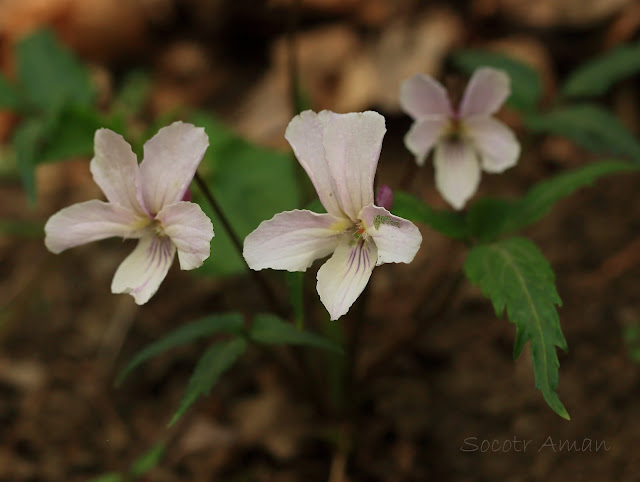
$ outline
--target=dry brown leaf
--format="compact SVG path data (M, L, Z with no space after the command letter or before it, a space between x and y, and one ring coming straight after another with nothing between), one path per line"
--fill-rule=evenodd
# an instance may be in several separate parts
M398 91L402 81L418 71L437 75L448 52L461 43L463 32L460 18L449 10L437 9L429 12L415 21L397 21L385 29L382 33L367 44L350 28L344 25L334 25L303 33L298 36L298 69L302 88L308 95L314 110L330 109L339 112L362 111L377 105L391 112L399 112ZM245 98L245 102L237 109L234 123L242 135L256 142L277 146L284 146L283 133L294 112L290 101L288 44L284 38L276 42L273 51L273 67Z
M398 91L403 80L418 72L426 73L437 76L441 70L444 57L455 47L460 45L463 37L463 27L460 18L449 9L435 9L426 13L414 22L400 21L394 23L383 31L378 41L369 46L356 58L345 66L342 83L336 95L336 110L341 111L359 111L378 104L384 109L391 112L399 112Z
M144 46L146 37L146 24L142 10L137 2L124 2L109 0L3 0L0 4L0 44L3 62L2 69L13 70L13 48L20 39L37 28L48 26L53 28L67 45L87 58L98 61L108 61L127 56L140 51Z
M606 19L614 15L626 6L634 2L634 0L539 0L535 1L527 0L501 0L501 8L506 15L528 25L543 28L562 26L576 26L585 27Z
M311 413L293 399L269 376L267 383L263 381L260 393L252 397L236 402L232 408L231 416L238 431L238 436L240 443L261 445L276 457L282 459L287 459L296 455L302 441L310 431L308 419Z

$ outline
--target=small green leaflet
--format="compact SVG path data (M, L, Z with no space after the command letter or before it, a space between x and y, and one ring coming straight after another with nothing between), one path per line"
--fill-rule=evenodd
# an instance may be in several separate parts
M594 153L605 153L627 157L640 163L640 143L614 115L600 107L592 104L576 104L568 106L561 107L546 113L526 116L525 121L526 126L534 132L545 134L554 134L569 138L582 147Z
M572 73L566 81L562 89L562 95L566 97L592 97L601 95L608 91L616 83L640 72L640 42L630 45L620 46L584 64Z
M215 384L223 373L228 370L245 351L247 347L247 342L242 338L236 338L215 344L208 349L203 355L197 364L191 377L179 407L168 425L172 426L201 395L208 395Z
M249 338L254 342L259 344L274 345L304 345L323 349L342 354L343 352L342 348L328 339L310 332L304 331L274 315L268 314L257 314L254 318L249 331Z
M158 442L133 463L129 469L127 474L122 474L114 472L111 472L103 474L90 480L90 482L132 482L133 479L138 479L157 466L158 466L164 455L166 450L166 444L163 442Z
M227 314L213 315L209 316L182 326L167 335L154 343L148 346L137 354L118 375L116 382L117 385L121 384L128 374L138 366L144 362L170 349L178 347L192 342L200 338L222 333L237 335L242 334L244 324L242 315L235 313L225 313Z
M138 459L134 463L130 469L131 474L136 477L140 477L156 467L160 462L166 451L166 444L163 442L158 442L146 452Z
M486 66L504 70L511 79L511 94L506 103L519 111L534 111L539 102L542 94L542 85L538 74L532 67L509 56L499 53L473 49L455 51L452 56L453 63L460 69L470 75L477 69Z
M501 316L506 309L508 320L516 325L516 337L514 347L514 359L518 357L527 341L530 342L536 388L540 389L548 404L557 414L566 419L570 418L557 394L559 363L555 347L567 350L566 341L562 333L556 305L561 306L561 300L555 288L553 272L544 256L533 243L526 239L516 237L487 244L481 244L474 247L469 251L464 267L465 274L474 285L480 287L485 296L491 299L497 316Z
M580 188L590 185L601 177L612 174L638 170L638 166L628 162L614 161L599 161L580 168L563 173L551 179L540 182L535 186L522 198L518 200L483 198L474 203L467 214L466 219L470 234L482 241L490 241L502 235L512 233L525 227L537 221L545 215L557 201L570 195Z
M433 209L426 203L403 191L394 191L394 205L392 210L395 215L409 220L415 222L419 222L428 225L433 229L453 239L466 239L468 235L467 227L463 216L456 212Z

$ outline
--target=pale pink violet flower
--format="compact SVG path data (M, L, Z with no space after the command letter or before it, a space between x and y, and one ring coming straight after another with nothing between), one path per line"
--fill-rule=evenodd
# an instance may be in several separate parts
M57 254L71 247L114 236L139 239L137 246L129 256L121 263L114 276L111 287L112 293L130 293L139 305L146 303L156 292L167 273L177 250L181 270L190 270L201 266L210 253L210 242L214 235L211 221L197 204L184 201L197 168L209 144L208 138L203 129L181 122L176 122L162 129L144 145L144 160L139 164L130 146L121 136L108 129L98 129L95 135L95 155L90 164L90 170L94 179L105 195L108 202L93 200L72 205L53 215L45 225L45 245L52 252Z
M327 213L319 214L306 210L296 210L281 213L262 223L245 239L243 254L249 266L256 271L267 268L295 271L306 271L316 259L333 254L317 272L317 291L332 320L336 320L347 312L367 284L374 266L390 262L411 263L419 248L422 240L420 232L411 222L393 215L387 210L374 204L373 183L383 138L386 131L384 117L375 112L339 114L324 110L318 114L311 111L305 111L291 120L285 135L300 163L309 176Z
M405 138L405 145L416 157L417 165L423 165L430 151L435 148L434 161L436 186L443 197L456 209L462 209L477 189L480 179L480 169L490 173L499 173L516 164L520 154L520 146L512 131L501 122L491 116L501 107L510 94L510 79L504 71L484 67L476 70L469 81L458 110L453 110L446 89L429 75L417 74L405 81L400 89L400 103L404 111L415 120Z

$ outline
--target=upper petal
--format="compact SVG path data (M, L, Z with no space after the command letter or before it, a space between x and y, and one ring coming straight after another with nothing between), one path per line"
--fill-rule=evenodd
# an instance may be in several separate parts
M162 129L144 145L144 159L140 165L141 180L145 204L151 214L155 215L165 206L181 201L191 182L209 144L208 138L203 128L198 128L191 124L178 121Z
M391 214L387 209L373 205L364 207L360 214L360 219L365 223L367 235L373 239L378 251L377 265L385 263L410 263L414 258L422 242L422 235L416 226L409 221Z
M320 200L328 213L338 216L344 216L337 188L331 175L326 158L323 141L324 121L330 117L328 111L321 112L320 114L307 110L293 118L286 129L285 137L290 144L298 160L307 173L315 188Z
M491 117L479 116L475 116L464 120L464 124L466 128L466 133L479 151L483 169L488 172L495 173L499 173L516 164L520 154L520 145L512 131L505 125L501 122Z
M90 164L90 170L95 181L104 193L106 197L110 202L124 207L136 212L147 213L143 200L137 159L130 146L122 136L108 129L103 128L96 131L94 139L94 146L95 154Z
M364 289L378 258L376 245L361 238L358 242L353 242L353 236L344 236L340 241L332 257L317 271L317 290L322 302L330 314L330 319L335 320L346 313Z
M323 140L326 156L330 171L338 191L343 210L350 219L355 222L362 207L372 203L374 198L373 183L384 135L386 130L384 117L377 112L367 111L368 112L342 114L324 113L324 131Z
M430 76L423 74L417 74L404 81L401 86L399 99L402 109L415 120L428 116L453 117L453 110L446 89L437 81Z
M416 157L416 163L422 167L430 151L441 136L449 124L449 119L445 117L425 117L414 122L404 139L406 148Z
M510 94L510 77L503 71L487 67L483 67L476 70L472 76L465 90L459 111L460 117L466 117L474 115L490 115L494 113L499 109Z
M174 257L176 249L169 237L149 234L141 238L133 252L120 264L114 276L111 287L112 293L124 293L131 294L138 305L146 303L156 292L166 276Z
M475 154L470 146L466 142L459 141L457 142L442 142L437 145L434 158L436 186L443 197L456 209L462 209L467 201L476 191L480 178L480 166Z
M57 254L69 248L90 242L115 236L126 238L136 238L142 236L145 227L150 222L149 218L119 205L96 200L75 204L61 210L49 218L45 226L45 246L52 252Z
M179 202L163 208L155 218L162 224L163 233L168 236L177 249L181 269L190 270L201 266L210 254L210 244L214 234L212 222L197 204L189 202Z
M350 221L327 214L319 214L304 210L296 210L277 214L271 219L263 222L251 233L246 237L244 243L243 256L251 269L258 270L266 268L279 269L291 271L304 271L312 264L314 260L325 256L333 252L336 246L338 235L351 225Z

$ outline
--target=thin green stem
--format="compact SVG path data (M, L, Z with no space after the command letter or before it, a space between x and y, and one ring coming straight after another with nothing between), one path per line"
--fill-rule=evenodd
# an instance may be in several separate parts
M253 280L259 287L273 312L284 318L289 318L289 310L282 306L279 299L266 280L261 276L260 272L251 269L248 265L243 255L243 246L239 237L228 220L222 209L205 182L197 171L194 178L199 188L209 203L227 232L234 246L247 268Z

